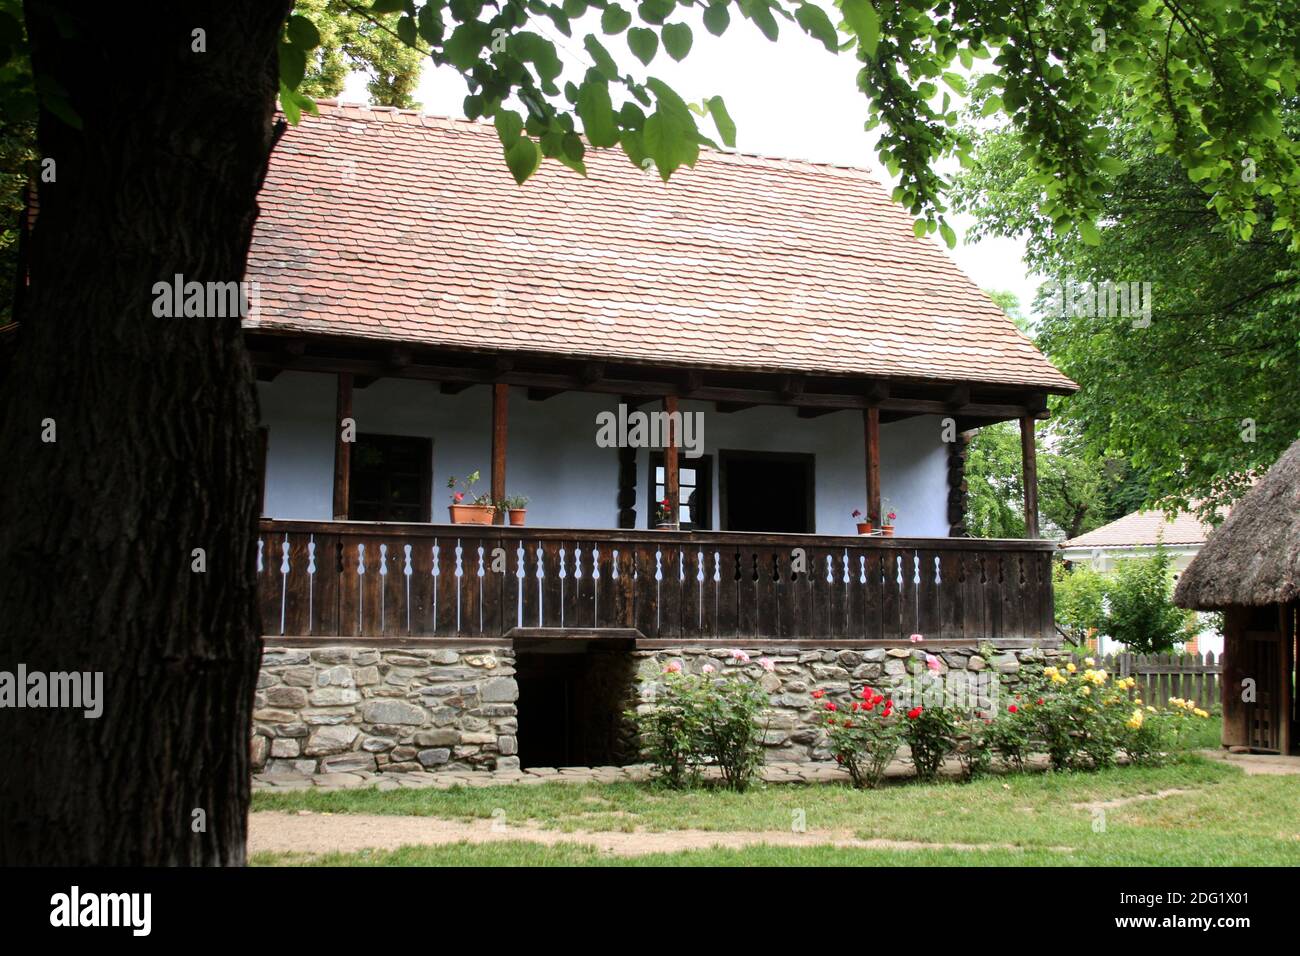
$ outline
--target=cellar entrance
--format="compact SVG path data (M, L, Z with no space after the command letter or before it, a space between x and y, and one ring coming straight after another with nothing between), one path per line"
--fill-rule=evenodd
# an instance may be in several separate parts
M634 663L626 647L611 647L600 641L567 640L516 646L516 677L518 685L518 752L521 768L620 765L628 761L633 734L624 712L633 706Z

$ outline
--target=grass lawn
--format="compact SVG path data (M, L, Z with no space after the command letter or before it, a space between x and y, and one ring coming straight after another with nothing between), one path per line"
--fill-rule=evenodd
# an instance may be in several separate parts
M525 840L409 847L307 857L293 854L257 854L252 862L263 864L372 865L1122 865L1300 865L1300 777L1246 775L1236 768L1194 756L1162 768L1122 768L1091 774L1032 774L990 777L973 783L895 784L876 791L855 791L845 785L770 785L739 794L718 790L673 792L642 784L554 784L437 790L257 792L253 797L253 810L309 811L339 814L417 815L471 821L503 816L508 824L573 834L575 842L550 845ZM739 849L717 848L626 856L611 855L581 844L583 832L732 831L787 834L800 813L809 833L825 832L828 838L976 845L981 848L923 847L752 846Z

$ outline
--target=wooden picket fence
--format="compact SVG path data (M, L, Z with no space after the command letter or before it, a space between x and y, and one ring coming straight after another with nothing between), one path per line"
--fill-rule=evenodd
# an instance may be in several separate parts
M1115 678L1133 677L1138 682L1134 690L1141 699L1160 706L1173 697L1194 700L1205 710L1216 711L1220 710L1220 684L1221 662L1211 651L1204 654L1149 654L1143 655L1131 653L1112 654L1099 657L1093 654L1093 659ZM1083 666L1084 656L1074 657L1076 665Z

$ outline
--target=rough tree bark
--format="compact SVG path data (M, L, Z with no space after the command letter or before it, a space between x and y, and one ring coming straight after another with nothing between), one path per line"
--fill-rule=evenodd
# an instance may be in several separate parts
M30 284L22 301L19 338L0 395L0 669L104 672L104 711L96 721L72 710L0 710L0 864L238 864L244 862L248 788L248 726L260 651L252 562L255 520L255 393L237 319L155 318L152 286L175 275L199 282L242 280L260 183L272 143L278 34L291 0L133 3L29 2L26 12L36 78L60 83L85 126L78 131L43 112L39 126L40 157L55 159L56 182L40 184L40 214L28 248ZM206 573L192 571L193 552L206 550ZM205 30L206 53L193 51L195 29ZM41 441L46 419L53 420L57 442Z

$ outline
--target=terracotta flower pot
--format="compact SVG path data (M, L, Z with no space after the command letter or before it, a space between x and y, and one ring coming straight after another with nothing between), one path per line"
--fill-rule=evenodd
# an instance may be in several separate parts
M509 524L512 526L525 526L526 509L520 508L512 508L508 510Z
M886 536L894 536L894 525L886 525L882 527L882 533Z
M453 524L491 525L495 510L492 505L454 504L449 506L450 517Z
M860 535L870 535L873 529L873 523L868 521L869 522L857 522L857 533Z

